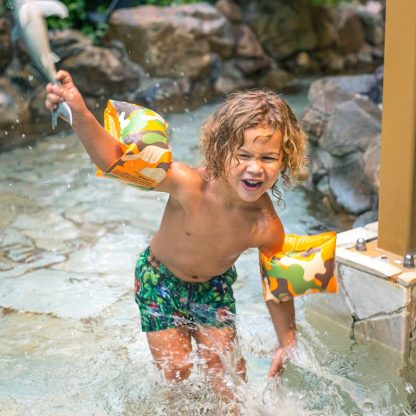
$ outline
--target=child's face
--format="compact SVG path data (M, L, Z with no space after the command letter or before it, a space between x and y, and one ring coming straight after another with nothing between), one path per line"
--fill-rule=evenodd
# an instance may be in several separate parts
M244 144L236 151L237 160L232 161L226 174L226 178L229 184L241 199L248 202L256 201L263 194L274 185L278 177L282 163L282 149L283 135L280 130L274 131L270 128L266 126L258 126L245 130L244 135Z

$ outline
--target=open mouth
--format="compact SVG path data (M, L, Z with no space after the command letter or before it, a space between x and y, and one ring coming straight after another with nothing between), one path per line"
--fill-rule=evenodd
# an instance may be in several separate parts
M261 181L244 179L242 182L247 189L252 190L256 190L260 188L262 186L263 182Z

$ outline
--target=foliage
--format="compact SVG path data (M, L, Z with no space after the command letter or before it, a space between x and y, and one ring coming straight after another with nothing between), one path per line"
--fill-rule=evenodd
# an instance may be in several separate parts
M60 0L68 7L69 15L66 19L62 19L55 17L51 17L47 18L47 22L50 29L66 29L70 28L79 30L92 39L95 44L99 44L106 31L108 26L106 22L96 23L91 20L89 16L88 0ZM98 7L96 11L104 13L107 9L109 1Z

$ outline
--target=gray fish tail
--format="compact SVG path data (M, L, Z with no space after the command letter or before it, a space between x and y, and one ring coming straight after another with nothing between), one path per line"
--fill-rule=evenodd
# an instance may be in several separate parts
M58 118L62 118L65 121L72 126L72 114L71 110L69 106L66 102L61 102L58 106L52 113L52 129L55 129L57 125Z

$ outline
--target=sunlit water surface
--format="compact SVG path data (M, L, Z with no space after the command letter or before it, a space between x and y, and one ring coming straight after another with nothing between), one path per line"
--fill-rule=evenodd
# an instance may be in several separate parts
M167 196L153 192L142 193L112 181L95 178L92 164L73 135L48 137L34 145L0 155L1 200L0 273L0 415L40 415L45 416L104 415L224 415L228 411L212 394L196 367L187 383L174 386L165 383L151 361L144 334L140 330L138 311L133 299L132 277L136 255L146 247L159 222ZM248 384L241 384L231 373L229 383L234 383L241 401L242 415L343 415L411 415L415 407L415 372L401 361L398 355L373 343L358 344L350 338L349 332L331 319L313 313L302 298L296 300L299 341L298 348L280 383L267 381L267 370L275 343L275 335L262 298L256 250L248 250L237 262L239 278L235 285L240 343L248 368ZM286 209L277 209L288 232L311 233L329 229L340 230L348 225L328 212L311 196L298 189L285 194ZM198 110L169 117L175 158L194 165L199 161L197 141L201 121L215 106L208 105ZM306 103L303 93L286 97L299 113Z

